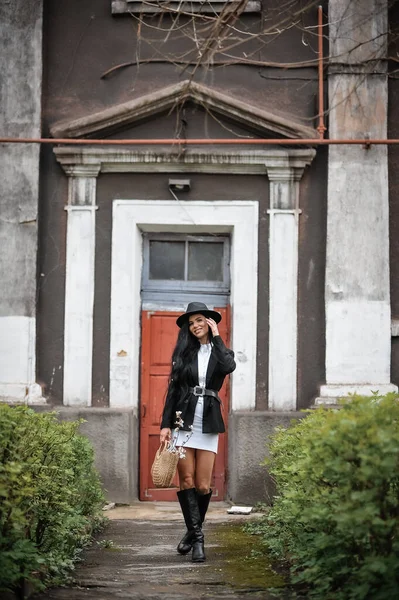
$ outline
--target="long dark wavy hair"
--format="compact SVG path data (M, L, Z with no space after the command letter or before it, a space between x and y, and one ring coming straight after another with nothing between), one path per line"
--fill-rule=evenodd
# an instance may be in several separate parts
M187 379L187 374L191 363L196 356L200 347L200 342L189 330L188 320L186 320L180 329L175 347L172 356L172 366L169 379L169 393L181 392L188 388ZM211 329L209 327L208 334L209 343L211 342L213 337Z

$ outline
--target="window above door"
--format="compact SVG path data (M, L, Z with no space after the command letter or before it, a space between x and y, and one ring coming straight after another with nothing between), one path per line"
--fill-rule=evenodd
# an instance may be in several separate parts
M204 235L198 236L186 234L144 234L142 285L142 293L147 299L158 297L160 293L166 297L174 296L178 300L185 299L187 295L228 296L230 292L230 273L229 266L230 258L229 237L225 236Z

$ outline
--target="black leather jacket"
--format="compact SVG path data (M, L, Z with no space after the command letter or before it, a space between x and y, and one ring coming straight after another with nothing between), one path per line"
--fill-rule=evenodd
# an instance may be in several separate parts
M180 392L174 394L169 386L162 417L161 428L175 428L176 411L181 411L181 418L185 424L180 428L187 431L193 423L195 409L198 397L188 391L188 387L198 386L198 360L196 355L190 366L186 387ZM217 391L221 389L226 375L234 371L236 364L234 360L234 352L226 347L220 336L214 336L212 341L213 345L206 375L206 388ZM225 429L221 411L221 401L211 396L204 396L203 429L203 433L223 433Z

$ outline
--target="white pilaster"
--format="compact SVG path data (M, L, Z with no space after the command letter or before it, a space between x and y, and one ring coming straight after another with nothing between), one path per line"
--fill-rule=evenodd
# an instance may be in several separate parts
M296 410L297 394L297 329L298 257L298 220L300 212L299 205L299 183L303 170L290 167L288 161L285 166L266 166L270 184L270 210L268 211L270 220L269 247L270 272L269 277L269 409L283 411Z
M69 176L68 204L65 208L68 214L66 262L65 307L64 371L63 404L67 405L90 406L92 393L92 364L93 330L94 280L95 244L96 179L100 169L100 165L70 167L64 169Z
M341 146L329 146L326 274L325 289L326 315L326 384L322 386L316 403L335 403L337 398L353 393L371 395L374 390L383 393L398 390L390 381L391 333L389 262L388 166L386 147ZM387 86L386 65L382 62L368 72L363 66L371 59L384 59L386 55L387 17L387 3L383 0L357 0L350 3L339 0L330 3L330 51L332 56L329 71L329 84L330 110L329 121L331 138L387 138ZM356 36L348 35L349 31L356 32Z

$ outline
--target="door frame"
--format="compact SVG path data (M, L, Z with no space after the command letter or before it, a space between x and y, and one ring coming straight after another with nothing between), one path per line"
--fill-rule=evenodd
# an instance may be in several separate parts
M140 316L141 310L141 277L143 261L142 233L147 232L215 233L231 235L231 324L232 336L231 343L236 355L237 367L231 378L231 410L255 410L256 368L257 297L258 273L258 201L193 201L182 206L179 202L168 200L117 200L113 203L111 294L110 407L133 408L138 415L139 407L140 342L141 338ZM177 303L174 307L183 312L186 307Z
M139 474L140 351L141 337L141 280L143 261L143 232L211 233L229 234L231 238L230 258L231 290L230 298L231 314L231 346L235 352L237 367L230 379L230 411L255 410L256 388L258 254L258 230L259 208L257 200L233 201L192 201L184 203L168 200L125 200L115 199L113 204L111 263L110 374L110 409L131 409L134 417L133 433L131 442L134 457L131 466L132 474ZM187 306L175 304L175 308L184 312ZM227 473L233 468L227 455Z

